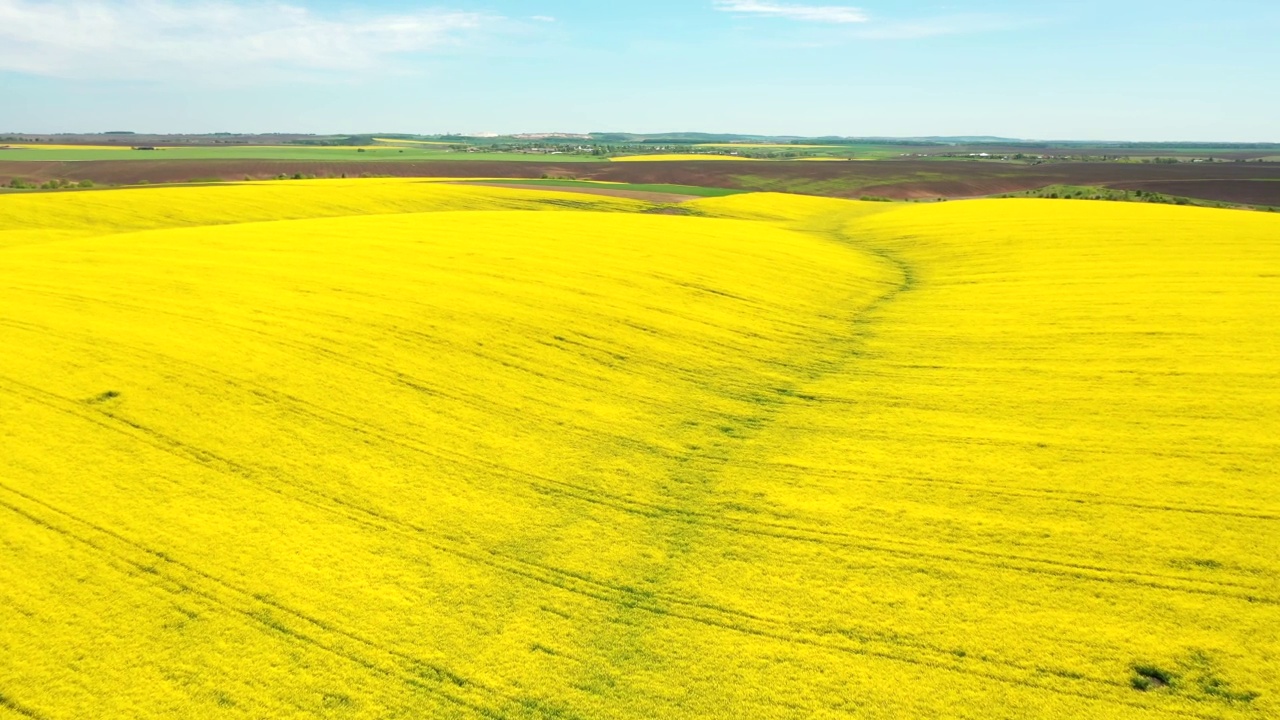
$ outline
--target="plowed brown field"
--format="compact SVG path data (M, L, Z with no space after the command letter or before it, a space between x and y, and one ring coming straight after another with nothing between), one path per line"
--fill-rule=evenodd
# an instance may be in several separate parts
M784 192L851 198L869 195L906 199L974 197L1034 189L1056 184L1106 186L1124 189L1143 189L1213 201L1280 206L1280 170L1280 163L1187 163L1172 165L1109 163L1069 163L1032 166L991 162L902 160L812 163L808 162L772 162L738 163L709 162L581 163L478 161L317 162L309 161L212 160L206 161L129 160L70 162L0 162L0 184L12 178L34 181L55 179L90 180L100 184L175 183L216 179L228 181L298 175L321 177L443 177L475 179L560 177L646 184L673 184Z
M1240 203L1256 205L1280 206L1280 180L1186 180L1115 183L1111 187L1124 190L1142 190L1171 195L1234 203Z

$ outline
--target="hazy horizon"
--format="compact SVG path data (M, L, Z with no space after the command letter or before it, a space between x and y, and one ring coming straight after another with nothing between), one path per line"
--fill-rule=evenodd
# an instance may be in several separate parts
M475 138L498 137L634 135L639 136L668 136L691 135L729 136L804 140L828 137L847 140L894 141L986 142L1102 144L1135 144L1256 145L1280 145L1280 141L1239 141L1210 138L1178 138L1167 140L1140 140L1124 138L1007 137L982 134L965 135L939 134L904 136L818 135L799 135L792 133L769 135L728 131L718 132L694 130L661 131L603 130L584 132L553 130L519 130L511 133L459 132L431 133L396 130L313 132L296 132L287 130L238 132L228 131L189 132L185 131L139 131L119 129L51 132L36 130L0 130L0 136L8 135L38 137L50 136L129 135L156 136L256 136L299 135L322 137L363 137L408 135L438 137L450 136Z

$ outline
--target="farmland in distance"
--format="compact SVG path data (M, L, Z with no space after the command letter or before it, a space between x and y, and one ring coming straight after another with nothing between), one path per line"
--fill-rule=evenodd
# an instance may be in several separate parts
M158 152L105 150L83 157L81 151L37 151L42 154L18 160L17 151L0 151L0 187L16 182L40 184L52 181L88 181L107 186L296 178L422 177L551 179L707 187L760 192L782 192L854 199L869 196L901 200L933 201L942 198L968 198L1026 192L1057 185L1083 186L1150 192L1208 202L1280 209L1280 164L1261 162L1151 164L1112 162L1069 162L1037 165L1013 163L931 159L893 159L819 162L764 160L749 162L725 156L686 155L664 160L654 154L639 162L616 162L587 155L561 155L439 151L426 148L383 148L364 153L346 147L282 148L244 156L243 148L179 148Z
M0 212L0 590L0 717L671 718L685 717L1264 718L1280 715L1280 382L1280 216L1192 207L1033 199L897 205L755 192L700 198L672 177L631 176L684 203L574 193L573 184L512 188L397 179L328 180L4 195Z

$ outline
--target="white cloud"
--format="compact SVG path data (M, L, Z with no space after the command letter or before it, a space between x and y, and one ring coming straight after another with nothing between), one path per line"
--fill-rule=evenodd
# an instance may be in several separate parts
M993 15L952 15L887 23L857 31L857 37L873 40L910 40L952 35L969 34L1010 30L1033 24L1033 21Z
M801 41L793 40L786 44L795 47L823 47L840 44L853 40L913 40L955 35L1005 31L1041 24L1043 20L1027 17L976 13L929 16L909 19L873 19L861 9L845 6L797 5L754 0L712 0L713 7L718 11L839 25L858 25L858 28L830 28L822 31L821 35Z
M384 67L394 56L457 49L471 36L503 19L475 12L431 10L399 14L320 15L297 5L226 0L0 0L0 70L61 77L144 79L183 77L223 77L369 71Z
M556 18L552 16L540 15L534 15L531 19L535 21L541 22L545 22L549 23L556 22Z
M750 14L802 21L840 24L863 23L868 22L869 18L866 13L857 8L842 6L797 5L751 0L714 0L714 6L717 10L742 14Z

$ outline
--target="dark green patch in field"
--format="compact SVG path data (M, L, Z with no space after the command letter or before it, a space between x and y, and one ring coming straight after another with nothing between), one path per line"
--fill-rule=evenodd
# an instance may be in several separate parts
M1155 665L1140 664L1133 667L1134 674L1130 681L1133 688L1143 692L1162 689L1174 683L1174 674Z
M1224 568L1223 563L1217 560L1201 558L1185 558L1181 559L1170 560L1169 564L1174 567L1181 569L1198 569L1219 570Z
M578 720L583 717L578 715L560 704L540 698L524 696L516 698L515 702L524 710L532 713L538 717L551 719Z
M662 205L641 211L645 214L683 216L700 216L703 214L694 209L685 207L678 205Z
M322 700L323 706L327 709L337 709L349 707L353 705L353 701L351 697L343 693L327 692L323 694Z
M1165 666L1148 663L1134 664L1130 684L1135 690L1143 692L1161 691L1184 696L1200 701L1215 701L1231 705L1251 703L1261 695L1255 691L1238 689L1224 677L1216 662L1206 651L1194 650L1177 661L1175 671Z

